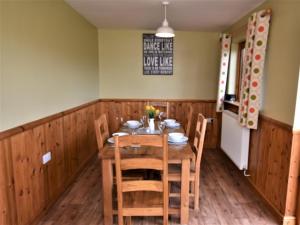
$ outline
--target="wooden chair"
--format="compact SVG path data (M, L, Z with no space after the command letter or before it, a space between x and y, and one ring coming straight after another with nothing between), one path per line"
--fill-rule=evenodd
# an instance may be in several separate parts
M149 102L148 100L147 105L151 105L155 107L155 108L161 110L159 111L164 113L163 116L163 117L168 118L169 118L169 102L165 101L157 102Z
M102 150L106 141L109 137L109 132L108 125L106 117L106 114L102 114L99 118L95 120L94 124L95 126L97 143L99 152L99 156L103 155L102 154ZM139 180L143 179L144 175L143 171L135 171L135 173L126 174L125 172L124 177L124 179L129 180L135 179ZM116 183L115 180L115 175L114 178L114 183Z
M168 203L169 199L168 192L168 182L167 178L168 174L168 150L167 135L162 136L156 135L132 135L130 136L115 137L115 163L117 183L118 216L118 224L123 225L123 217L127 217L127 222L131 225L131 216L163 216L163 224L168 225ZM131 146L150 146L162 148L162 159L148 157L138 158L130 158L122 159L120 154L121 148ZM124 181L122 175L122 171L135 170L137 169L154 170L163 171L162 180L136 180Z
M200 168L203 149L204 142L207 123L207 119L201 114L199 112L198 116L195 133L194 141L193 146L195 150L196 159L194 165L192 163L191 168L190 177L189 179L191 183L191 191L190 196L195 198L194 199L194 209L197 210L199 209L199 203L200 173ZM180 168L172 165L169 168L169 174L168 178L170 182L180 182L181 180L181 173ZM181 196L176 193L170 193L170 197L179 197Z
M191 104L189 104L187 110L187 114L186 112L184 118L183 123L183 127L185 131L186 136L189 137L190 133L192 119L193 113L193 108Z
M106 141L109 137L109 131L108 127L107 118L105 114L103 114L97 119L96 119L94 123L95 127L97 142L98 147L100 155L101 155L101 151L104 146L104 145Z

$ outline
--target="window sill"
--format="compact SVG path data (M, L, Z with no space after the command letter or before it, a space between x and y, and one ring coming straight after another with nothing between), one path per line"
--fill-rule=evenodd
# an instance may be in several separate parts
M239 107L239 102L237 101L225 101L223 102L229 104Z
M228 110L236 114L238 114L239 108L239 102L235 101L224 101L224 109L227 110Z

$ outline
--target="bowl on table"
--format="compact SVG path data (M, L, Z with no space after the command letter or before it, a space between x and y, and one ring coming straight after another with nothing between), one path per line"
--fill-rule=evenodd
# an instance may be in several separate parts
M174 119L165 119L164 122L165 122L167 126L171 126L176 123L176 120Z
M166 125L168 128L176 128L180 127L180 123L176 122L174 123L173 123Z
M128 120L126 123L128 127L134 129L134 128L138 128L141 124L139 121L135 120Z
M168 136L168 140L172 142L179 142L183 140L185 136L184 137L184 133L176 132L172 132L174 133L169 133Z

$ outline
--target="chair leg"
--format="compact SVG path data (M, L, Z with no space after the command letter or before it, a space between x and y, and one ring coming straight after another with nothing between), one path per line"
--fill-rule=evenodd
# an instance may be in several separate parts
M191 183L191 187L190 185L191 193L193 193L194 195L195 191L195 184L192 180Z
M169 215L163 215L163 225L168 225Z
M118 213L118 225L124 225L123 220L123 216Z
M194 190L194 210L199 210L199 196L200 198L199 194L200 190L198 189L200 188L199 185L200 180L199 179L201 178L196 178L193 186Z
M130 217L125 217L125 225L131 225L132 224L131 221L131 217L129 216Z

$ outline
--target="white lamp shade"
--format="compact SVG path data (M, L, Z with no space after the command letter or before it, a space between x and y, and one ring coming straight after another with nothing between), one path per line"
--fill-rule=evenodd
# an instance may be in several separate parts
M165 38L170 38L175 36L174 31L171 27L167 26L162 26L158 28L156 32L155 36Z
M170 38L175 36L174 31L171 27L170 28L166 17L166 7L168 4L168 2L163 2L164 7L165 11L165 17L162 23L162 26L157 29L155 36L165 38Z

